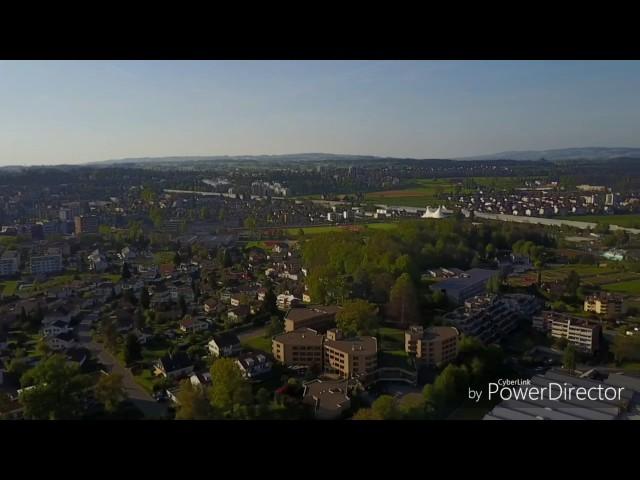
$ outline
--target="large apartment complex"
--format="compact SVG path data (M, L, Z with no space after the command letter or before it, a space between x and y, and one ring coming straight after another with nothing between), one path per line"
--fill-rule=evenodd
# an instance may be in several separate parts
M405 333L405 351L411 354L428 366L435 366L445 364L455 359L458 353L459 332L455 327L439 326L425 328L421 326L411 326Z
M533 318L533 327L538 330L546 333L555 338L564 338L579 350L584 352L593 353L599 350L600 340L602 328L599 323L582 318L574 317L569 315L551 311L545 311L540 315Z
M292 332L288 332L275 336L272 341L272 351L276 360L285 365L292 366L318 367L329 373L336 374L343 378L362 377L374 372L378 367L378 346L376 338L365 336L361 337L345 338L340 330L334 328L327 331L326 335L322 335L311 329L303 328Z
M360 337L344 339L340 330L336 329L328 330L324 346L324 368L326 372L335 373L345 378L365 376L375 371L378 366L378 350L377 339L374 337Z
M290 366L322 367L323 363L323 352L324 336L320 334L316 331L308 328L302 328L295 331L284 333L274 337L272 343L272 352L275 359L281 363Z
M616 318L624 313L624 299L622 296L607 292L599 292L595 294L587 296L584 301L584 311L591 312L601 315L607 318Z
M485 343L497 342L516 328L519 320L529 318L541 308L540 302L533 296L520 294L499 296L487 294L473 297L465 301L464 305L444 315L443 319L466 335L473 336Z

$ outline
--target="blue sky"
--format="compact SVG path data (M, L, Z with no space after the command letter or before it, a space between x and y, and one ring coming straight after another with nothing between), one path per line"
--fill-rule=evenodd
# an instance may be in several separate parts
M0 165L78 163L125 157L191 155L227 155L320 152L430 158L454 157L517 150L591 146L640 147L640 61L550 61L546 62L494 61L45 61L0 61Z

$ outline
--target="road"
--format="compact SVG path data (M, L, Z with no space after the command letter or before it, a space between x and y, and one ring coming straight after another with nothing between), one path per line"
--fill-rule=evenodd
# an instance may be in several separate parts
M103 364L108 372L121 374L123 378L123 385L128 398L143 414L147 418L163 418L167 413L167 405L156 401L147 393L145 389L136 382L134 377L130 370L122 366L112 354L105 349L102 345L92 341L90 322L83 320L78 327L77 334L81 346L90 350L95 357Z

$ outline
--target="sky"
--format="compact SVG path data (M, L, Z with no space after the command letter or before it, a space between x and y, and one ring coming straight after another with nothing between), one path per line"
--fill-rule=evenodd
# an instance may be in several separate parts
M640 147L640 61L0 61L0 165L73 164L121 158L202 155L249 155L317 152L423 158L452 158L514 150L538 150L573 147Z

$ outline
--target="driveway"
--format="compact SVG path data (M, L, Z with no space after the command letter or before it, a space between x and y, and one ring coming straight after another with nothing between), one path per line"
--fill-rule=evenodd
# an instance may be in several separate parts
M103 364L108 372L121 374L123 378L123 386L126 394L130 401L144 414L145 418L163 418L167 413L167 405L157 402L147 393L145 389L136 382L134 377L130 370L120 365L116 358L101 345L92 340L90 323L86 321L82 321L78 327L78 338L81 345L91 351L94 356Z

